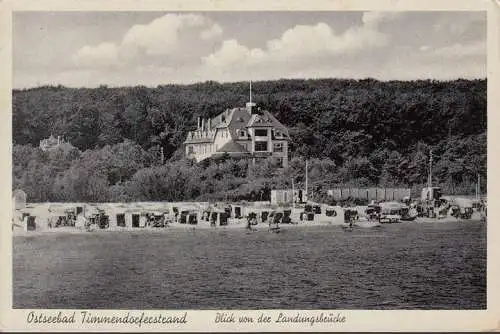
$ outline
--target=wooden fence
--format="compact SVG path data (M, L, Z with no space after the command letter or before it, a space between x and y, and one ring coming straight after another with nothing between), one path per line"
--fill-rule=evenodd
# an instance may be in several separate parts
M401 201L405 197L410 196L411 190L410 188L336 188L334 189L328 190L328 195L332 197L337 201L351 199L362 199L370 201L372 200L377 201Z
M283 190L271 190L271 204L275 205L286 204L291 204L293 200L296 203L303 203L307 202L307 196L305 191L300 189L296 189L293 191L290 189Z

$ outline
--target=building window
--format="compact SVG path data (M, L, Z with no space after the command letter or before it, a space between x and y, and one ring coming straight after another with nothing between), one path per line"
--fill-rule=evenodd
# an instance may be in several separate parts
M283 152L283 143L274 143L273 146L273 151L276 152Z
M277 157L275 158L276 160L276 167L279 168L283 168L283 158L281 157Z
M246 131L244 130L238 130L239 137L242 138L246 138Z
M282 131L276 130L274 132L275 137L278 138L283 138L283 134L280 132Z
M268 151L268 145L267 141L256 141L255 144L255 151L258 152Z
M267 129L255 129L255 136L258 136L265 137L269 134L268 133Z
M188 146L188 154L193 154L194 152L193 146Z

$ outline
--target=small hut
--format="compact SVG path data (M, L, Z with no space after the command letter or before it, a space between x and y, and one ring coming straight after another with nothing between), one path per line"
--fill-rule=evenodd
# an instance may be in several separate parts
M26 194L23 190L19 189L18 189L13 192L12 202L13 200L13 208L16 210L20 210L25 208L26 206L27 195Z
M238 205L239 206L234 206L232 207L233 211L233 217L239 219L243 217L242 211L242 207Z
M193 225L197 225L198 223L198 214L194 211L190 211L187 216L187 220L188 224Z
M186 224L188 219L189 210L183 210L180 212L179 223L182 224Z
M222 226L227 225L227 219L228 215L226 211L216 207L209 208L210 212L210 225L213 226Z

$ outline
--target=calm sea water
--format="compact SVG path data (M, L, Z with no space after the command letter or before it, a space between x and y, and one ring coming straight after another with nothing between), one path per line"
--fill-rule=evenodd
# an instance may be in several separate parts
M51 234L13 237L13 307L18 308L177 309L472 309L486 309L486 224L478 222L462 223L420 224L416 223L385 225L379 229L361 229L346 233L339 227L293 228L278 234L271 234L265 231L248 234L241 230L201 230L193 231L171 230L163 232L86 233L74 235Z

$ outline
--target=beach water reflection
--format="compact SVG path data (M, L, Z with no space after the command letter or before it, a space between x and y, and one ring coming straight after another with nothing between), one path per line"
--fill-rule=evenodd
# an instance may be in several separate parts
M262 231L247 233L242 230L183 230L82 233L69 235L54 233L32 236L16 236L13 240L13 308L162 309L486 309L486 224L478 222L448 223L409 223L385 225L381 228L354 229L351 233L339 227L286 228L279 235Z

